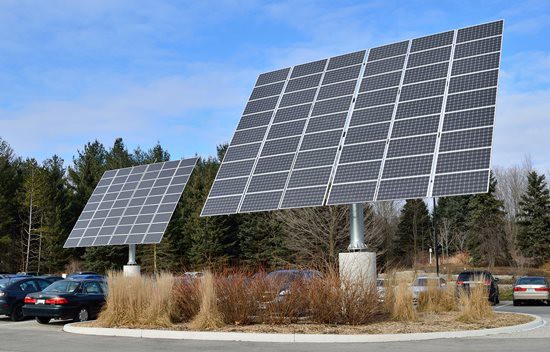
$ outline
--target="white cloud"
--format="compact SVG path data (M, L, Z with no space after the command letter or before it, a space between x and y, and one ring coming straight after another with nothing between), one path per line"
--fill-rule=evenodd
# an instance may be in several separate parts
M242 77L254 77L257 73L246 70L228 70L217 68L211 68L188 76L171 76L160 78L142 86L131 86L119 94L101 93L101 87L93 94L72 100L44 101L36 102L14 111L0 110L0 133L14 148L21 155L46 157L54 153L58 153L67 158L88 141L98 138L109 145L116 137L123 137L131 145L140 144L145 147L152 145L158 140L169 141L170 150L188 155L197 152L203 152L206 144L212 144L209 151L213 151L216 143L229 139L234 125L246 100L251 83ZM195 144L197 149L192 149Z
M494 165L508 166L519 163L525 155L529 154L533 157L535 169L543 170L550 170L550 155L548 151L550 147L548 136L550 135L550 95L550 90L521 93L501 94L498 99L493 158Z

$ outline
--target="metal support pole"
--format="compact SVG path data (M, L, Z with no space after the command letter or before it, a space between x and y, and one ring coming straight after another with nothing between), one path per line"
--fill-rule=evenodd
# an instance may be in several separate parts
M365 235L364 220L364 207L362 203L356 203L350 205L350 230L349 228L350 236L350 243L348 247L348 251L353 252L363 251L367 249L367 247L364 242Z
M434 241L435 254L436 268L436 275L439 276L439 243L437 227L437 208L436 199L432 197L433 205L433 221Z
M128 265L136 265L136 245L134 244L130 244L129 247L129 256Z

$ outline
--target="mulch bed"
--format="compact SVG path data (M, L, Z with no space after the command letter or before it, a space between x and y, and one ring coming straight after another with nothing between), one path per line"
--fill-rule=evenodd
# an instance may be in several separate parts
M296 324L274 325L261 324L249 325L229 325L212 331L258 333L289 333L312 334L387 334L410 333L441 332L449 331L472 330L503 327L527 323L533 320L533 318L525 315L510 313L497 313L494 318L474 323L466 323L457 321L458 312L447 312L449 313L427 314L420 314L418 321L410 322L402 322L390 321L386 318L382 316L376 321L367 325L352 326L348 325L329 325L304 323ZM177 324L169 329L182 331L189 330L187 324ZM88 322L86 326L100 327L97 322ZM139 327L133 326L128 328L134 328L155 329L155 327L145 326ZM124 325L118 328L124 328Z

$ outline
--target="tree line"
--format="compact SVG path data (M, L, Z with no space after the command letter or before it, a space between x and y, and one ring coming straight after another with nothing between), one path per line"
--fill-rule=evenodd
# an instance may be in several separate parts
M529 161L520 166L495 169L491 177L489 192L484 194L439 198L435 208L420 198L399 202L379 202L365 205L365 223L367 246L377 253L379 268L409 267L427 262L428 249L439 248L445 257L467 253L471 264L478 266L513 265L540 265L550 260L550 196L545 176L534 171ZM69 165L57 155L40 162L32 158L24 159L18 156L5 140L0 139L0 271L12 272L23 271L49 273L58 273L82 269L102 272L122 267L128 259L128 246L114 246L64 249L63 244L103 173L107 170L170 160L170 153L159 143L149 149L128 150L120 137L108 148L98 141L89 142L78 152ZM348 244L349 211L347 206L332 206L224 216L204 217L199 216L228 145L219 145L215 156L200 157L161 243L156 245L139 245L137 259L146 272L198 270L206 266L222 267L235 265L267 269L296 266L314 266L319 268L338 265L338 253L345 251ZM434 243L434 230L438 232L439 246Z

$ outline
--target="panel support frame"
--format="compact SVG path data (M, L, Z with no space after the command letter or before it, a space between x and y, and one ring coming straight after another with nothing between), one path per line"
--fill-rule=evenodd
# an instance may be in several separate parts
M365 243L364 211L364 207L363 203L355 203L349 205L349 228L350 242L347 248L349 252L359 252L366 251L367 247Z

